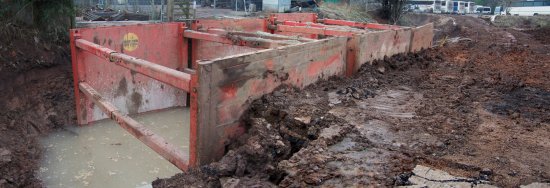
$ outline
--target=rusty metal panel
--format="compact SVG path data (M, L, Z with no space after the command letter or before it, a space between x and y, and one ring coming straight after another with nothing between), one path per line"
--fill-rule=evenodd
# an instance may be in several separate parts
M386 56L390 54L390 52L394 46L393 38L395 37L396 31L386 30L384 31L380 31L370 32L366 34L358 35L354 37L356 39L355 44L350 44L355 50L355 64L353 64L353 72L355 72L359 69L362 64L369 62L376 59L382 59Z
M386 55L390 56L395 55L401 53L408 53L410 48L410 42L412 34L412 29L407 27L398 30L394 30L395 34L395 38L393 40L393 47L389 54Z
M356 71L365 63L378 59L382 59L386 56L391 56L396 54L408 52L409 50L411 34L411 28L403 28L398 30L389 30L369 32L369 33L358 35L355 36L353 41L350 42L350 47L355 53L355 59L354 63L349 64L348 69L347 75L349 75Z
M94 88L108 101L118 107L121 112L132 114L177 106L184 106L186 101L185 92L163 83L116 65L109 61L83 50L74 49L74 53L78 71L75 76L81 81L85 81ZM181 70L187 67L187 48L184 44L182 35L184 23L166 23L164 24L144 24L125 26L120 26L89 28L75 29L70 32L77 38L83 39L119 52L146 60L169 68ZM80 97L78 109L79 123L83 124L101 119L108 118L100 109L87 99Z
M339 37L323 40L305 43L274 49L263 50L253 53L248 53L211 61L199 62L198 67L199 82L198 93L198 116L197 149L198 153L197 159L200 164L206 164L220 158L224 153L224 147L230 140L245 132L240 121L241 116L248 107L251 101L271 92L282 83L302 88L319 80L335 75L344 75L347 38Z
M229 31L237 31L254 32L258 31L267 32L267 25L265 19L222 19L218 20L206 19L204 20L196 20L191 26L192 30L202 31L206 31L209 29L221 29ZM254 52L259 49L243 46L239 46L199 40L194 40L191 41L193 46L192 53L192 59L194 64L200 60L210 60L227 56L232 55L250 52Z
M412 29L412 34L411 41L410 52L416 52L425 49L431 48L433 40L434 35L433 28L434 28L433 23L431 23L418 27Z

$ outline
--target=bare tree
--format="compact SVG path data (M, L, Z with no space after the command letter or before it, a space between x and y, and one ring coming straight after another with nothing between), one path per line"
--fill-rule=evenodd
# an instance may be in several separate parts
M379 0L380 4L381 2L382 7L380 11L380 16L385 19L387 19L393 24L397 23L401 17L403 12L404 7L407 0Z

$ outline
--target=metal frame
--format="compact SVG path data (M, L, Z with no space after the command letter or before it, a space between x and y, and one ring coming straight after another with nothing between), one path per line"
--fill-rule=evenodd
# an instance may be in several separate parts
M144 126L127 115L122 113L112 104L103 98L100 93L87 83L79 80L75 75L75 98L77 98L77 114L81 109L78 109L80 93L82 93L105 113L111 119L117 122L123 128L139 140L178 168L184 170L188 169L190 165L194 165L194 161L196 157L192 151L189 156ZM191 83L196 83L196 81L192 81L192 71L188 73L169 68L141 59L117 52L110 49L79 38L79 35L75 32L71 32L71 43L73 66L73 72L78 73L77 50L82 50L105 59L114 64L144 75L188 92L191 92ZM196 124L193 124L191 129L196 129ZM195 151L194 144L189 149Z
M169 55L180 62L176 69L157 64L162 62L149 61L116 51L102 45L81 38L77 30L71 30L71 49L77 114L81 114L86 100L90 100L110 118L116 121L119 125L180 169L184 170L219 159L224 154L224 148L219 139L227 139L227 135L237 135L242 133L237 120L245 105L235 105L270 91L283 82L295 84L300 88L327 75L344 74L350 76L366 58L365 54L377 53L377 59L382 55L391 55L402 52L398 50L387 51L365 47L365 42L380 38L393 40L388 42L390 48L403 42L419 44L408 46L407 51L414 51L427 47L430 43L433 26L407 29L397 26L326 19L318 20L316 14L273 14L268 19L216 20L197 20L189 28L180 22L177 29L178 38L176 42L178 50L177 56ZM80 56L84 51L100 58L106 64L110 63L169 85L189 93L190 122L189 155L184 153L128 116L124 114L92 87L92 80L86 81L84 56ZM202 48L220 57L199 62L199 58L212 55L200 51ZM281 80L276 76L271 76L266 73L289 75L290 80ZM338 25L364 29L337 29L328 25ZM255 71L263 71L263 78L254 78L251 74ZM333 39L319 40L319 35L328 36L338 36ZM224 71L232 72L231 75L238 74L239 78L226 75ZM366 29L377 29L382 31L370 33ZM251 88L242 86L240 82L246 82ZM224 105L217 104L213 101L223 101ZM231 118L229 122L217 119ZM226 47L227 51L215 51ZM240 101L232 103L230 98ZM79 119L80 124L88 123ZM399 34L406 31L409 35ZM310 43L303 45L295 45L300 43ZM237 95L236 90L243 92ZM207 131L220 131L224 133Z

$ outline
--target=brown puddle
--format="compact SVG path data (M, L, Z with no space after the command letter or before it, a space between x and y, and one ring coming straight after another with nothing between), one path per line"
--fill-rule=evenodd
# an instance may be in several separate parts
M37 173L38 176L46 187L150 187L150 182L158 178L168 178L181 171L127 132L111 120L102 120L89 126L76 127L53 133L46 137L41 139L41 143L44 149L44 154L41 162L41 166ZM177 108L134 116L135 119L157 134L161 136L184 151L188 153L189 135L189 108Z

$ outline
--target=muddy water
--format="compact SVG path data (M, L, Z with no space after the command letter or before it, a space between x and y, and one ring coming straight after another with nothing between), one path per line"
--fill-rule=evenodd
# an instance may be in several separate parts
M38 174L46 187L150 187L150 182L157 178L168 178L181 171L143 144L111 120L103 120L89 126L75 127L54 133L40 141L45 150ZM177 108L144 114L133 117L138 121L184 151L188 153L189 123L189 113L188 108Z

